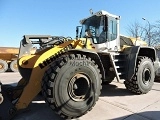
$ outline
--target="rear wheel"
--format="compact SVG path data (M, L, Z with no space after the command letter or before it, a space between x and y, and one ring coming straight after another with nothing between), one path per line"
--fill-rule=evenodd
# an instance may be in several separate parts
M132 81L127 81L126 79L125 84L125 85L127 89L138 94L143 94L148 93L151 89L153 85L154 81L155 75L154 67L152 62L151 59L150 59L147 57L139 57L137 63L136 72L132 79L130 80Z
M18 71L17 62L17 60L15 60L10 63L10 67L11 71L16 72Z
M52 64L48 70L45 73L44 78L43 76L42 92L46 99L46 101L54 111L55 111L62 117L67 119L71 119L79 117L83 115L93 107L98 99L100 94L101 86L101 76L100 71L97 66L91 58L86 58L86 56L83 56L79 54L71 54L60 58Z
M8 65L6 61L2 60L0 60L0 73L2 73L8 70Z

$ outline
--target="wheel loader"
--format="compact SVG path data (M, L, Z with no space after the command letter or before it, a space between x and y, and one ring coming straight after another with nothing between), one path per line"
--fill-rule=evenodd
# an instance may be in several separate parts
M119 25L120 17L109 13L107 11L101 10L80 21L81 25L76 27L76 38L74 39L68 37L44 35L25 35L20 43L20 50L17 62L19 72L22 77L16 86L6 85L1 84L0 97L0 116L2 120L12 119L20 111L24 111L39 92L41 92L46 102L53 111L65 119L70 119L77 118L85 114L93 108L101 93L102 84L110 84L116 77L117 81L123 80L127 90L128 90L137 94L145 94L149 92L154 84L155 72L159 67L159 62L157 59L155 48L150 47L143 41L138 38L133 38L120 35ZM30 52L31 49L36 46L35 52Z

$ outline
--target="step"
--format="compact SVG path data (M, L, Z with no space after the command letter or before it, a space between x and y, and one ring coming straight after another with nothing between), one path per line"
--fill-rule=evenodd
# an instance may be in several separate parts
M114 59L114 62L123 62L127 60L121 59Z
M118 75L125 75L125 72L121 72L119 73L118 71Z
M119 68L125 68L125 66L114 66L118 69Z

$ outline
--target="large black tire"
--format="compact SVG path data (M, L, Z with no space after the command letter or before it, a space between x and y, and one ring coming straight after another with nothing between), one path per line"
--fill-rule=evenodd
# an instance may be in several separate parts
M17 60L15 60L10 63L10 67L11 71L16 72L18 71L17 62Z
M0 59L0 73L3 73L7 71L8 69L8 65L6 61Z
M46 100L46 101L53 110L62 117L66 119L71 119L79 117L87 113L87 111L91 110L92 108L95 104L99 97L101 89L101 76L100 71L94 61L90 58L86 58L86 56L78 54L69 54L71 55L66 55L62 57L61 57L54 62L45 73L42 84L42 92Z
M132 81L125 80L125 82L124 82L127 89L135 93L140 94L145 94L149 92L151 90L154 83L155 73L153 63L150 58L146 57L139 57L137 63L136 70L135 74L131 80Z

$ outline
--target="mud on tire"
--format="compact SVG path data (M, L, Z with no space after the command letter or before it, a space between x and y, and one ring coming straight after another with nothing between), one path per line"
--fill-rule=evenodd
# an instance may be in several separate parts
M101 88L101 76L100 71L95 63L91 58L87 58L85 55L77 54L69 54L71 55L66 55L59 58L53 63L45 73L42 84L42 92L46 100L46 101L53 110L62 117L66 119L71 119L79 117L83 115L88 111L92 109L99 97Z
M135 93L140 94L144 94L148 93L151 89L153 85L155 76L155 72L154 70L153 63L150 58L146 57L138 57L137 66L136 65L136 70L135 74L131 80L132 81L125 80L125 82L124 82L127 89Z

